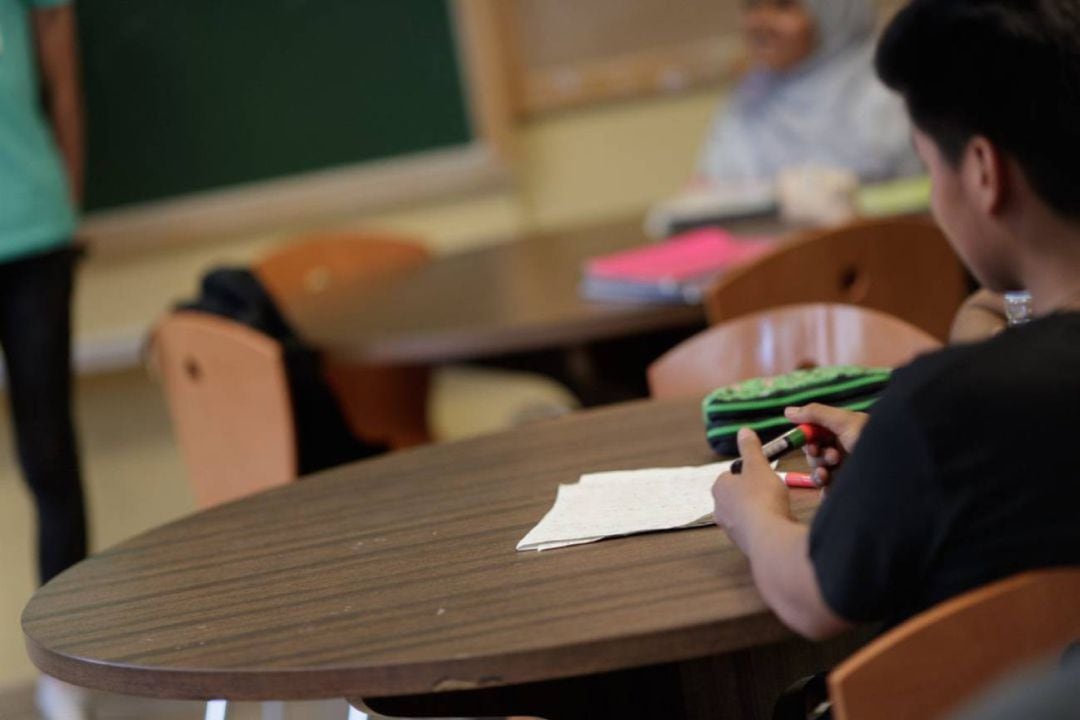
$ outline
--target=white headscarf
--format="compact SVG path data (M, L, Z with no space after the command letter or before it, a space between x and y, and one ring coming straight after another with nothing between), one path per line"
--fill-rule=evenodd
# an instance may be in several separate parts
M877 5L871 0L801 0L814 19L819 43L813 57L830 56L853 46L860 45L874 38L877 16Z
M877 12L875 0L801 0L815 20L818 45L813 55L790 72L776 73L763 69L753 70L740 85L727 109L720 113L710 133L700 167L704 177L714 181L772 180L783 168L810 164L851 169L864 180L879 180L921 172L921 166L910 144L910 126L902 101L881 84L874 73L873 60Z

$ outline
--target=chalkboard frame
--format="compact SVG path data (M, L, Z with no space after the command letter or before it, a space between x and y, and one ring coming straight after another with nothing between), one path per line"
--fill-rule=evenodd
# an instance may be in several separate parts
M303 228L409 203L506 186L511 182L513 165L510 139L512 116L506 18L497 6L503 0L451 0L470 121L474 130L473 142L461 146L224 188L89 213L84 218L77 233L94 251L119 251L250 234Z

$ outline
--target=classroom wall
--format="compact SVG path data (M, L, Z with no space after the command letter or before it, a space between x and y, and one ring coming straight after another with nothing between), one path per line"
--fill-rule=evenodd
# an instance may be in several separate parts
M525 125L515 137L519 159L514 186L471 197L461 197L333 223L333 227L378 228L396 230L426 237L435 252L455 252L508 239L519 233L598 221L639 213L654 200L677 191L693 170L694 160L716 101L717 89L688 95L652 99L554 115ZM77 323L79 333L88 343L144 328L174 299L190 295L203 269L218 263L244 263L287 237L269 233L222 243L201 243L91 257L80 280Z
M435 252L450 253L501 241L523 232L552 229L641 214L650 202L677 191L693 169L696 154L720 92L714 89L681 96L656 98L545 117L519 128L515 139L520 156L516 186L475 196L403 208L371 217L358 217L334 226L382 228L425 235ZM102 548L191 511L193 505L160 392L140 368L82 377L78 384L78 419L82 436L94 549ZM233 241L142 250L88 259L80 279L76 312L77 333L84 348L108 358L112 346L123 356L158 315L177 299L191 295L206 267L225 262L244 263L284 238L273 233ZM31 507L16 470L6 415L0 422L0 687L34 678L34 671L24 653L18 617L34 586Z

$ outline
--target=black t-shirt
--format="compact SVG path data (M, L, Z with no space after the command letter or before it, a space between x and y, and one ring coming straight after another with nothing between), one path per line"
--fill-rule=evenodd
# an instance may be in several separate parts
M853 452L835 479L812 525L810 555L826 601L833 611L849 621L897 623L950 597L1024 570L1080 563L1080 313L1050 316L1007 331L984 343L950 348L919 359L896 373Z

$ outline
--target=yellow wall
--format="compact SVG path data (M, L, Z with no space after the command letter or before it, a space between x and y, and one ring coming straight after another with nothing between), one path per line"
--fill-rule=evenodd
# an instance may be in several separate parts
M515 186L485 195L402 209L349 222L347 226L395 229L427 236L437 252L454 252L506 239L526 231L550 229L642 213L650 202L675 192L692 172L694 159L715 104L715 91L617 105L554 116L525 125L517 135L520 158ZM190 511L192 504L159 391L139 368L79 380L78 415L83 444L94 548L101 548ZM191 296L204 269L222 262L244 263L283 238L272 234L215 245L203 244L91 258L83 269L77 303L77 334L84 345L100 344L103 339L136 337L177 299ZM19 613L33 589L31 506L16 471L6 419L0 423L0 522L0 686L34 677L24 653L18 622Z

